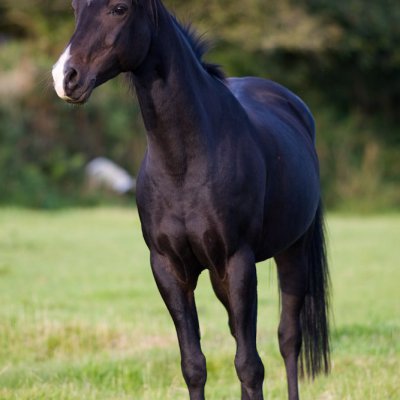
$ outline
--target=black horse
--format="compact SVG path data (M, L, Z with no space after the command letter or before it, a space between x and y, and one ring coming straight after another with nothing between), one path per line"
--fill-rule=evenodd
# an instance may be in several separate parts
M148 146L137 182L137 202L144 238L150 250L152 268L157 285L175 324L180 347L183 373L192 400L204 399L206 376L206 362L200 346L200 334L194 294L199 274L208 268L215 293L228 311L230 329L237 343L235 363L242 390L242 399L262 399L264 369L256 348L257 292L256 262L275 257L281 292L281 319L278 332L280 348L287 372L289 400L298 399L298 358L301 351L301 365L311 377L329 370L328 307L328 272L325 252L317 154L315 150L315 132L313 119L307 106L289 90L273 82L253 77L226 79L217 66L204 63L201 58L206 46L188 29L179 24L159 0L74 0L76 29L66 49L53 69L55 88L59 96L70 103L83 103L88 99L93 89L122 72L128 73L136 91L147 132Z

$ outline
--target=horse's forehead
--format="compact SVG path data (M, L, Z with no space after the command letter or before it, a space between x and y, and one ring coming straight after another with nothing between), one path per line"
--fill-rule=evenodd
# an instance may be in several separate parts
M108 0L73 0L72 3L74 9L76 9L81 8L79 9L91 8L91 6L100 6L105 5L110 1Z
M89 6L94 3L99 2L99 0L74 0L72 1L73 5L78 2L81 3L82 5L87 4L85 5Z
M102 1L100 0L72 0L73 4L79 2L77 1L82 1L82 3L88 5L86 6L90 6L90 5L95 3L99 3Z
M72 5L74 8L79 5L85 5L85 3L88 7L89 6L94 2L97 0L72 0Z

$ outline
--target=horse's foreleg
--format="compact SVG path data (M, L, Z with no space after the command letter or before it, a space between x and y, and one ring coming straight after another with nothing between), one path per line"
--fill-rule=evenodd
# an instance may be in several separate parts
M236 340L237 348L235 359L235 367L242 386L242 400L263 400L263 395L262 388L264 376L264 368L257 351L256 342L257 308L257 281L254 257L251 251L247 249L243 249L235 254L231 258L226 266L226 276L220 285L214 279L213 286L218 296L226 306L229 314L231 331Z
M201 349L200 340L199 324L194 297L194 289L197 281L198 273L189 284L182 283L174 272L173 264L163 256L152 254L152 268L155 279L160 292L175 324L181 353L181 360L182 372L185 380L188 387L191 400L204 400L204 388L206 380L206 361Z

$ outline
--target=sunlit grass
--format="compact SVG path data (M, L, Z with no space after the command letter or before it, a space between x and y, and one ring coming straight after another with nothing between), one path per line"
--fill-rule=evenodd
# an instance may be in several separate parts
M65 399L111 400L140 399L144 400L187 399L186 389L181 375L178 349L174 329L153 281L136 211L132 209L73 210L54 213L9 209L1 209L0 218L0 400ZM400 237L400 215L362 217L333 215L328 218L334 313L333 335L333 368L331 376L319 378L313 383L302 382L301 389L304 399L400 399L400 386L398 375L400 368L400 251L398 241ZM205 272L200 279L197 295L204 349L208 365L207 399L239 399L239 386L233 366L234 343L228 332L225 312L211 291L208 277ZM266 368L265 399L284 399L286 395L285 373L277 346L278 294L274 264L267 262L259 266L259 350Z

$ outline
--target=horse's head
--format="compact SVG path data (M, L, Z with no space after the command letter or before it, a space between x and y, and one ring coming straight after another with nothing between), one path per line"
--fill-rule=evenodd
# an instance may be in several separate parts
M122 72L133 71L138 67L147 55L151 40L151 27L148 16L148 8L153 0L73 0L72 4L75 11L76 29L67 47L53 68L52 72L55 90L60 98L72 103L84 103L89 97L93 89Z

